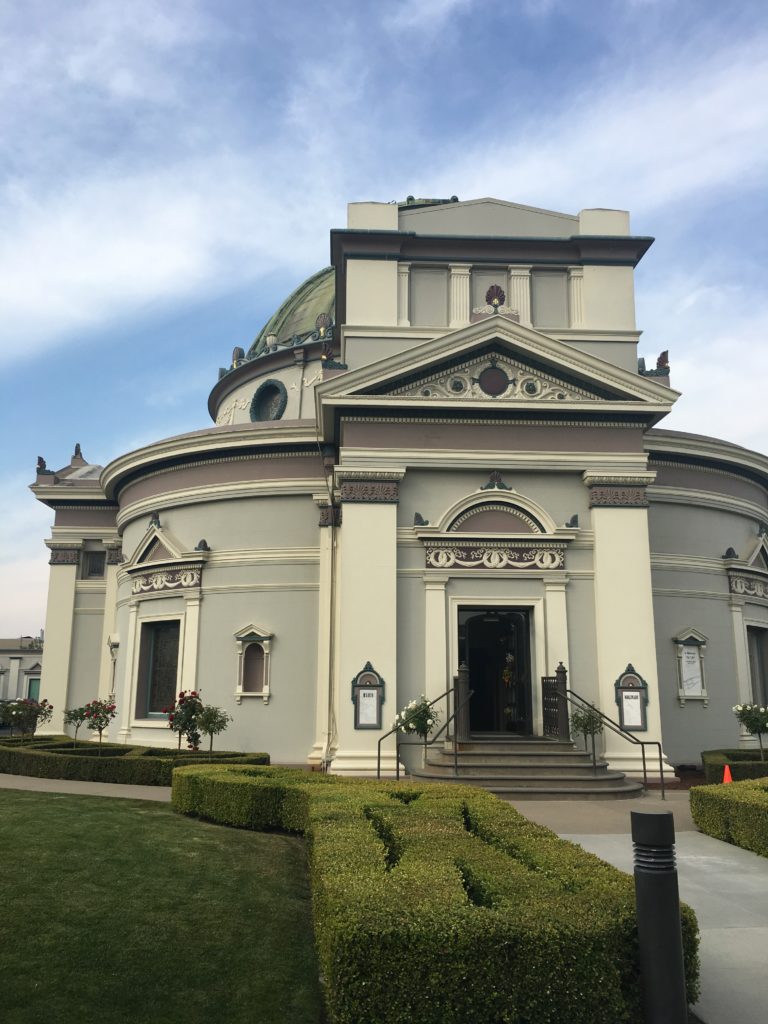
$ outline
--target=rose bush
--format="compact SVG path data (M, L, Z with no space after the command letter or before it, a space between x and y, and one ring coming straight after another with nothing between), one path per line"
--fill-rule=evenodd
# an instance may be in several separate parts
M397 715L392 727L404 734L416 734L425 740L439 720L439 715L431 705L422 694L419 700L412 700Z
M103 731L116 716L116 704L106 700L95 699L84 706L86 728L93 731L98 731L99 737L99 757L101 754L101 747Z
M178 749L180 752L182 737L186 737L188 749L198 752L201 736L199 724L199 717L204 707L198 691L181 691L175 701L170 706L163 709L163 713L168 715L168 725L170 729L178 734Z
M760 750L761 760L765 760L765 756L762 741L762 734L768 732L768 711L766 707L755 704L737 704L732 709L738 720L749 734L757 736Z

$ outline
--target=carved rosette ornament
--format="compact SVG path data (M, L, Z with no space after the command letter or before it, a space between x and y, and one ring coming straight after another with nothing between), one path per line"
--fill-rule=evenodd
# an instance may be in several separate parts
M565 560L565 545L537 546L508 545L504 544L458 545L445 543L438 545L430 545L425 548L426 567L437 569L524 570L556 570L564 568Z
M397 503L399 499L399 487L397 481L389 480L365 480L361 479L344 481L341 485L341 501L347 503Z
M144 572L133 577L132 586L133 595L152 592L169 591L199 588L201 581L201 567L185 567L183 568L172 568L148 572Z

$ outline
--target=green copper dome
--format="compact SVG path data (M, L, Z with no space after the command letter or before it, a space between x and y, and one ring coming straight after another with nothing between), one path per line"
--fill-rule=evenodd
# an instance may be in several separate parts
M285 300L260 331L246 355L247 360L257 357L267 348L267 336L275 335L277 343L286 344L296 337L302 341L315 330L315 321L321 313L329 314L333 319L335 311L335 275L333 267L327 267L306 280Z

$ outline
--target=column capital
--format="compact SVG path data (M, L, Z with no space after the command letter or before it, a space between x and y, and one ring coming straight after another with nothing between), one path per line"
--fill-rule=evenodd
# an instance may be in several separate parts
M469 263L449 263L449 268L452 275L459 276L469 276L473 265Z
M583 481L590 490L589 501L589 508L614 508L625 507L646 508L649 504L646 491L647 486L655 480L656 474L652 472L614 474L594 473L587 470L583 475Z

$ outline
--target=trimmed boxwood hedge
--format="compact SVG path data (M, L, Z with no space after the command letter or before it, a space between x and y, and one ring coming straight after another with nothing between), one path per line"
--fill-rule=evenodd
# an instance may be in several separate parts
M502 1024L616 1024L642 1021L633 879L529 820L491 794L467 786L382 783L309 774L284 769L210 765L181 768L173 774L172 800L177 811L226 825L260 830L279 829L303 833L308 839L316 941L332 1024ZM697 923L692 910L681 907L689 1002L698 995Z
M768 779L746 780L727 785L715 785L695 787L690 790L691 813L696 824L704 832L716 838L768 857Z
M33 742L21 744L16 737L7 740L0 737L0 773L59 779L145 785L170 786L174 769L183 765L198 764L208 758L207 752L194 753L186 751L174 756L173 750L129 745L103 744L102 755L98 756L95 744L79 742L75 748L67 736L35 738ZM269 755L265 753L214 752L214 757L245 765L269 765Z
M701 752L705 778L708 784L722 783L725 764L730 766L733 781L739 781L750 779L768 777L768 760L761 761L759 750L731 749L718 749Z

